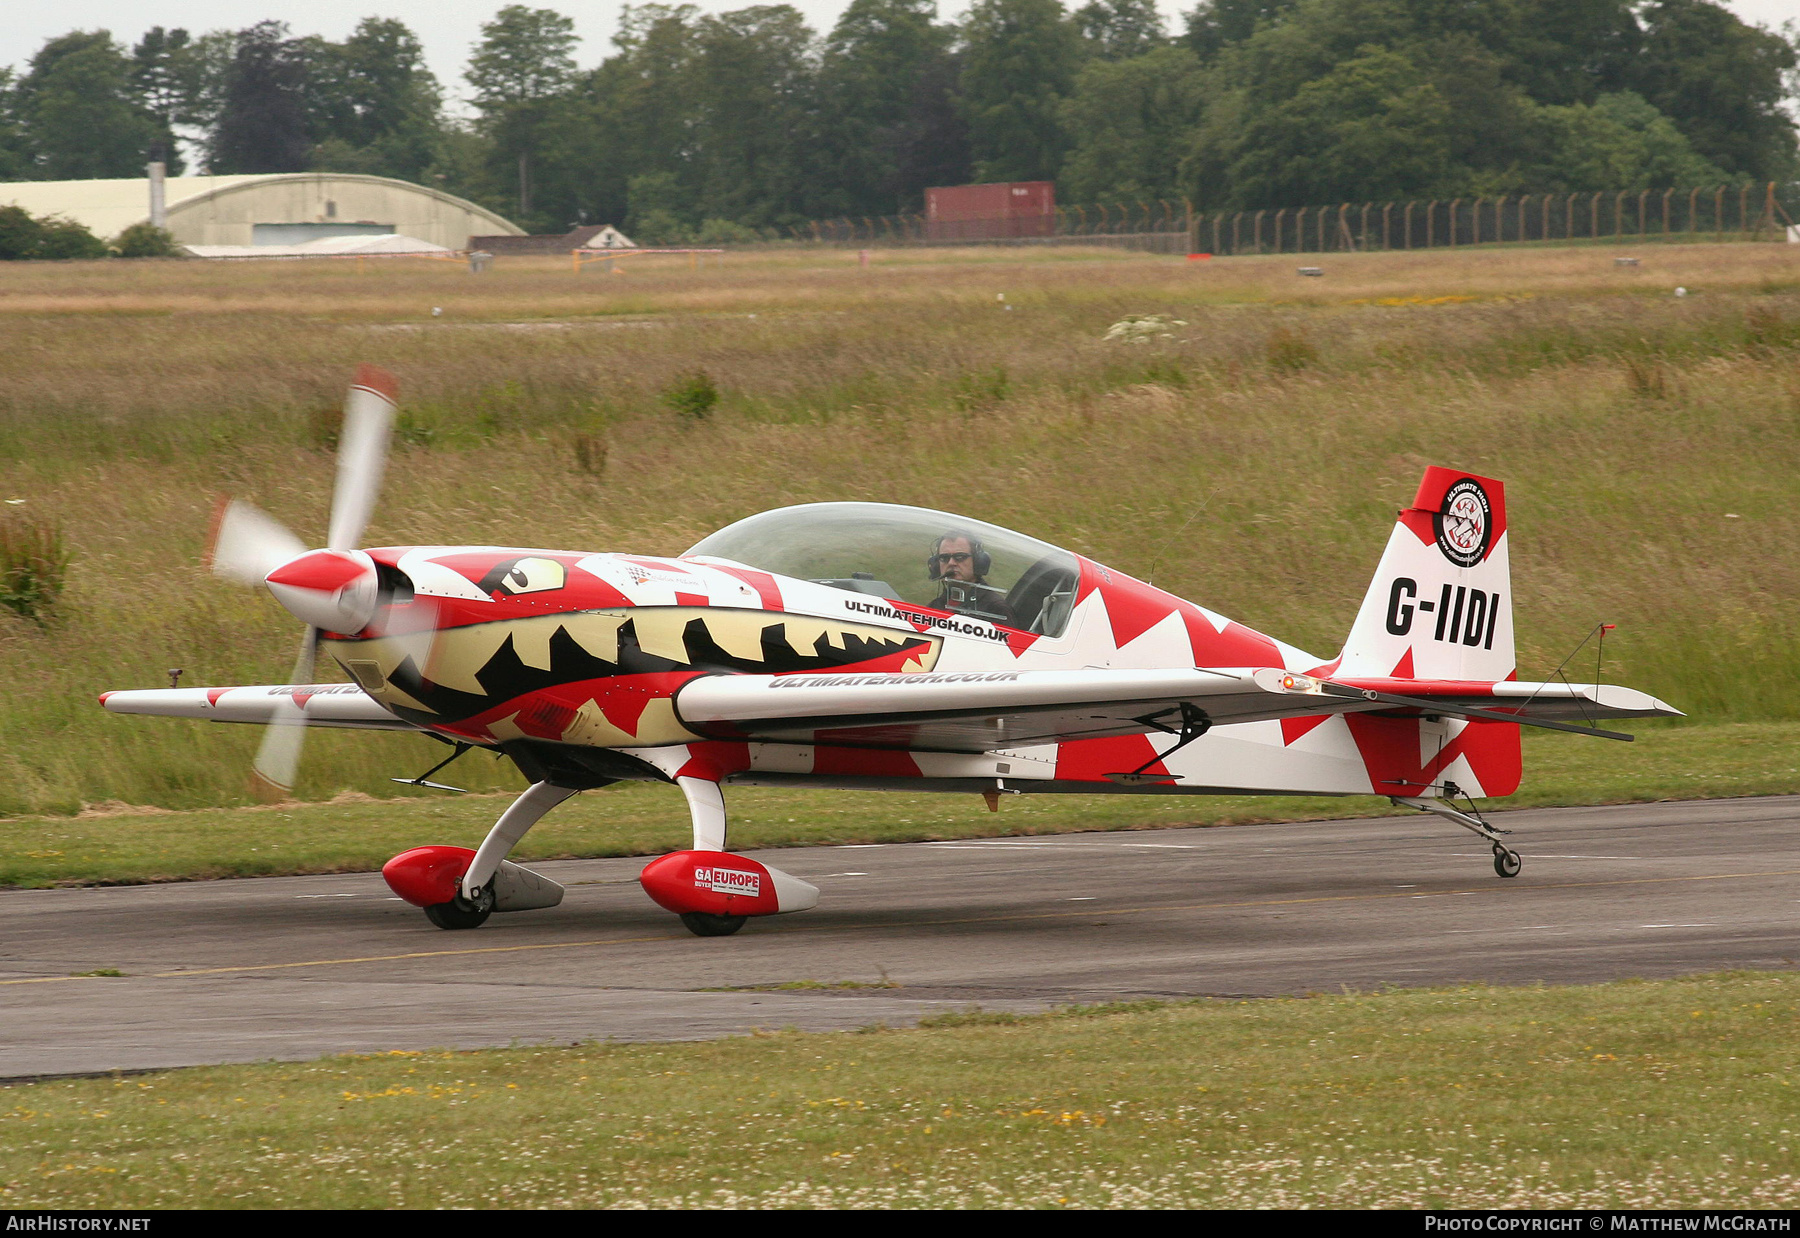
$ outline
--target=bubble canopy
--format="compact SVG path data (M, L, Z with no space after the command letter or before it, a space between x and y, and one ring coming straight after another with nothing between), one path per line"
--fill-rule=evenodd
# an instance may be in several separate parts
M1071 612L1079 576L1078 560L1072 553L997 525L931 509L887 504L845 502L811 504L777 509L741 520L708 536L686 552L687 556L716 558L849 591L968 615L1002 625L1053 637L1061 634ZM939 558L967 551L967 557L958 564ZM972 570L973 579L956 579L957 572Z

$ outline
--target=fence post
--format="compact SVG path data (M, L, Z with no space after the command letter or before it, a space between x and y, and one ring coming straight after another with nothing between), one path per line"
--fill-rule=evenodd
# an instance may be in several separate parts
M1480 222L1479 215L1483 197L1479 195L1472 202L1472 235L1471 244L1480 245ZM1453 206L1451 227L1452 231L1452 246L1455 242L1455 223Z
M1722 236L1724 229L1723 204L1725 191L1728 186L1720 185L1715 192L1714 198L1715 214L1715 232Z
M1426 248L1435 248L1435 210L1438 200L1431 200L1427 207L1427 225Z
M1365 202L1361 211L1360 232L1360 247L1365 253L1368 249L1368 217L1372 203Z
M1254 217L1254 244L1257 255L1263 253L1261 225L1266 208L1257 211Z
M1391 214L1394 203L1390 201L1384 204L1382 215L1382 234L1384 251L1392 251L1390 226Z
M1241 251L1241 225L1243 212L1239 211L1233 214L1232 231L1232 253L1235 257Z
M1667 237L1670 233L1669 221L1671 200L1675 191L1672 186L1664 192L1661 208L1663 234Z
M1746 181L1740 187L1740 199L1739 230L1749 234L1750 230L1747 221L1747 208L1750 183Z
M1404 232L1403 247L1408 250L1412 249L1411 242L1412 237L1411 226L1411 218L1415 200L1408 200L1405 206L1403 224Z
M1223 219L1224 211L1219 211L1213 217L1211 226L1212 240L1211 253L1218 254L1220 247L1220 226Z

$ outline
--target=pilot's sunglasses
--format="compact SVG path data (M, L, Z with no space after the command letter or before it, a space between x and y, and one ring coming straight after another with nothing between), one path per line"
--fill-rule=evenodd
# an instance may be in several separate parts
M940 564L961 563L968 562L972 556L970 552L953 552L951 553L940 553L935 556L936 562Z

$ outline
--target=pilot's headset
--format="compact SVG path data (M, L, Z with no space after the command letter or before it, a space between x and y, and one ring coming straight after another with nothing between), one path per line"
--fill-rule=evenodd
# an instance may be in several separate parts
M972 562L977 578L985 578L991 569L992 561L991 556L984 548L980 539L971 533L952 529L935 539L926 563L929 580L938 580L943 575L937 557L943 542L950 540L961 539L967 541L972 555Z

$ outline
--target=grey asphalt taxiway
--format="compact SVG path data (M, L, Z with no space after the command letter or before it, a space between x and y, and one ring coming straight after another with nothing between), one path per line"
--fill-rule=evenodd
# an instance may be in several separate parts
M636 886L643 859L551 862L535 866L570 888L559 908L495 916L478 931L443 932L391 895L377 873L0 893L0 1078L394 1050L602 1040L697 1039L774 1028L833 1029L909 1023L924 1014L976 1005L994 1011L1145 997L1254 996L1460 983L1576 983L1734 968L1787 969L1800 965L1800 796L1494 813L1526 861L1519 878L1499 879L1480 839L1430 817L786 850L755 854L821 887L817 910L753 921L734 938L693 938ZM805 981L870 985L846 989L775 988Z

